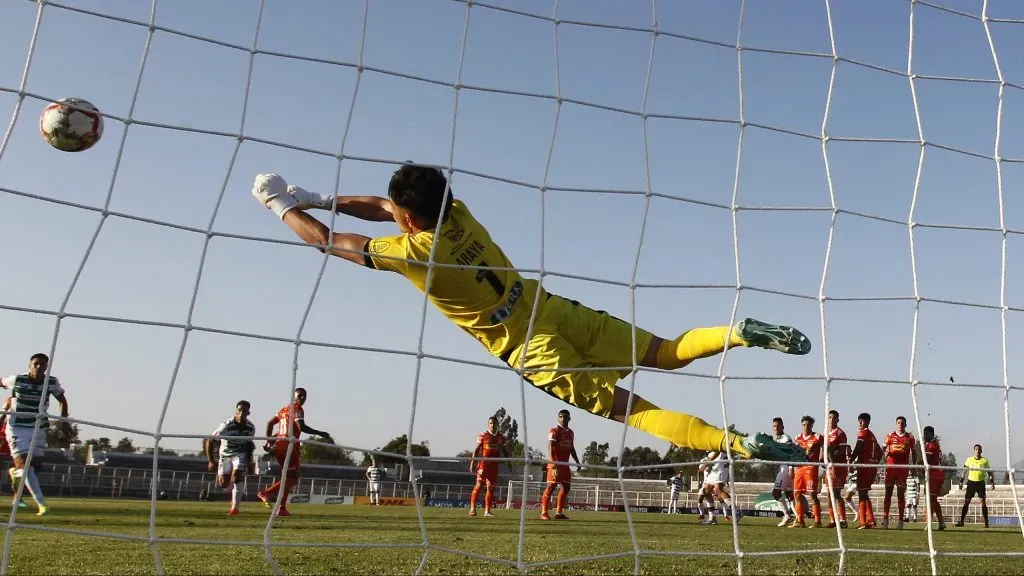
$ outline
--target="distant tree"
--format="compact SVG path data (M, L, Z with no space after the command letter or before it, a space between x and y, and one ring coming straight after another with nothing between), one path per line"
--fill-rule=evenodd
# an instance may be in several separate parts
M497 431L506 438L509 453L511 458L524 458L525 450L524 443L518 439L518 422L509 415L504 407L500 407L493 415L498 420ZM531 447L529 453L529 458L533 460L546 460L546 454L535 447Z
M127 437L123 437L112 450L113 452L126 453L133 453L137 451L131 439Z
M71 423L70 425L71 435L66 437L60 433L60 428L53 423L50 427L46 428L45 434L46 434L47 445L54 448L69 448L71 445L79 443L79 429L77 424Z
M589 467L596 465L608 465L609 443L605 443L599 444L595 441L591 441L584 450L580 460L584 465L583 473L592 477L607 477L616 476L615 470Z
M686 477L697 477L697 464L706 454L706 452L690 448L682 448L672 445L666 452L663 459L663 463L679 464L681 465L665 470L667 474L682 471Z
M302 461L312 464L320 464L344 466L354 466L355 464L350 451L337 447L324 446L308 444L303 443L301 447L301 457ZM315 441L333 445L335 443L330 439L319 437L311 438Z
M646 446L640 446L633 448L627 447L623 449L621 461L623 467L652 466L664 463L658 451ZM661 468L655 469L637 469L629 470L624 476L632 478L661 478L666 476L666 470Z
M178 456L179 454L177 450L162 448L162 446L159 450L159 456ZM148 447L141 450L139 453L147 455L152 455L154 451L153 447Z
M463 450L458 453L457 453L456 457L463 458L472 458L474 453L473 450Z
M85 446L92 446L94 451L112 451L113 447L109 438L106 437L102 437L97 439L89 439L85 441Z
M940 460L941 465L948 466L958 467L960 463L956 456L952 451L941 455ZM945 471L945 478L955 481L959 475L959 470L955 469L950 469Z
M429 442L425 440L410 446L406 433L394 438L382 447L375 449L376 452L381 452L397 455L392 457L380 453L376 457L377 464L384 467L392 466L396 464L405 462L405 457L408 450L413 456L426 457L430 456ZM361 463L362 466L369 466L369 454L365 454Z

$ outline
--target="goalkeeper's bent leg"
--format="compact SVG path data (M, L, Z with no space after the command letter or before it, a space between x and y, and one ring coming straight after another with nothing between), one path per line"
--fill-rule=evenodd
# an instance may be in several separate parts
M661 340L656 348L647 352L644 365L651 366L650 355L655 354L653 365L659 369L672 370L682 368L694 360L716 355L728 348L739 346L750 347L759 347L779 351L787 354L804 355L811 351L811 343L804 334L792 327L769 324L748 318L739 322L734 327L726 326L696 328L688 331L671 341Z
M752 455L742 441L743 437L736 434L727 434L725 430L714 426L695 416L661 409L641 397L634 395L634 400L629 414L625 420L631 427L641 430L681 448L689 448L707 451L724 451L727 437L732 453L748 458Z
M697 359L713 356L723 352L726 348L726 340L728 336L729 348L737 346L747 346L746 342L740 337L737 331L728 326L697 328L685 332L674 340L662 340L658 346L655 367L666 370L674 370L684 367Z

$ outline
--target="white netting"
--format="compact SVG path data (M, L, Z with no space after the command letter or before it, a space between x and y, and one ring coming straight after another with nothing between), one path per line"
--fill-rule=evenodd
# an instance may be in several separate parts
M300 373L309 352L315 378L336 378L331 363L307 350L344 354L347 362L360 363L379 354L387 362L410 361L403 388L383 388L383 395L408 394L410 413L390 420L408 435L406 460L416 495L416 473L422 461L413 454L413 443L450 423L451 411L425 398L473 392L453 382L467 374L492 380L510 389L508 374L488 358L466 352L473 344L467 338L450 340L424 297L414 308L396 302L416 300L410 287L386 293L387 305L354 323L326 308L354 308L380 288L379 283L361 293L350 285L363 282L364 275L332 271L349 265L305 252L302 281L280 279L298 270L284 261L283 250L304 244L268 229L276 224L248 198L249 181L256 171L278 171L300 185L341 194L373 194L383 188L387 171L408 158L443 166L457 195L466 198L474 186L501 195L514 187L538 193L530 201L501 196L479 212L499 243L509 246L524 273L599 308L601 301L628 321L675 333L698 323L732 324L747 315L799 325L811 336L819 324L822 371L806 368L814 360L797 361L729 353L672 374L633 366L627 385L632 393L642 377L646 397L658 396L656 382L678 383L680 375L701 382L717 382L714 392L661 393L665 407L710 417L718 409L722 426L766 427L777 411L795 423L803 412L823 414L834 406L843 411L848 426L856 412L898 413L864 396L870 392L887 398L892 389L904 397L909 384L910 427L920 439L923 427L933 422L941 433L967 410L969 422L1002 410L1002 424L996 429L981 424L981 440L999 447L992 471L1008 478L1014 515L1024 531L1011 442L1014 437L1012 396L1023 388L1012 383L1010 317L1024 310L1014 304L1007 285L1014 280L1011 243L1022 233L1014 223L1009 183L1024 157L1005 120L1021 93L1022 70L1012 70L1024 45L1017 34L1024 20L1008 17L1017 5L1012 2L957 6L917 1L873 9L823 2L801 7L739 3L712 3L713 7L651 2L650 6L557 2L540 10L511 3L484 3L454 0L431 2L425 20L375 34L372 25L426 5L362 3L357 11L346 5L346 20L333 22L335 6L318 6L305 15L288 3L260 1L188 17L199 5L184 9L170 1L148 5L148 17L118 13L101 3L6 0L0 12L0 36L25 56L16 69L9 55L0 61L0 93L14 108L0 146L0 183L10 236L26 242L9 241L11 269L36 270L28 265L47 266L26 256L30 245L46 246L45 254L69 269L64 276L47 276L38 284L15 282L0 293L0 307L11 315L12 335L4 342L3 362L15 366L40 346L38 338L47 335L55 372L68 384L73 423L153 439L153 474L157 474L159 449L163 443L200 439L220 416L175 414L179 397L207 392L202 384L192 389L181 370L202 371L190 365L190 357L218 356L214 337L245 339L254 349L236 353L237 360L262 367L263 358L288 348L288 397L297 386L309 387L311 395L326 394ZM814 553L837 554L843 572L852 553L928 555L933 573L940 571L939 555L971 555L961 550L945 550L937 541L931 519L926 526L927 551L849 546L842 530L835 531L835 542L811 550L779 544L767 550L746 548L739 524L732 525L732 552L647 548L639 535L631 507L623 508L630 541L627 551L532 561L527 544L527 505L521 505L514 559L467 551L434 542L423 506L416 506L419 541L410 543L274 541L275 517L267 522L262 538L245 541L161 536L158 527L158 482L151 483L148 534L138 535L20 521L18 508L12 507L5 537L2 571L6 573L16 530L56 531L149 543L157 572L165 573L160 545L185 543L263 547L266 562L275 573L285 572L276 559L274 547L413 548L423 551L416 572L426 570L433 550L525 569L592 560L633 557L633 572L640 573L643 559L664 556L720 556L733 559L741 573L748 558ZM116 371L116 354L102 357L95 346L76 355L75 346L61 342L72 325L73 338L99 346L106 333L76 333L101 323L162 329L153 347L173 347L173 357L153 362L159 367L144 377L148 391L159 390L149 402L156 422L151 429L127 414L133 404L76 408L77 381L98 370ZM35 116L43 103L67 96L85 97L101 108L107 118L107 134L96 150L72 157L30 147L40 146L34 132ZM167 264L174 271L155 280L161 289L157 295L131 292L146 269L115 268L102 257L112 246L100 246L104 234L125 234L116 243L140 242L139 254L152 249L148 236L166 231L187 234L199 253L197 265ZM514 27L512 45L528 51L542 34L553 39L552 78L545 71L546 87L506 80L533 75L540 68L527 61L506 71L473 61L473 30L482 26L486 35L501 38L505 26ZM210 157L222 156L214 193L202 200L180 186L197 157L180 148L181 160L167 152L169 133L216 139L230 144L220 150L202 148L202 170L212 171ZM131 73L130 98L119 106L80 90L124 81L123 46L102 48L119 34L133 37L141 46L141 61ZM551 404L526 409L540 393L521 380L514 396L522 423L522 439L528 449L548 423ZM531 120L544 138L504 140L500 123L506 99L544 103L543 122L522 103L515 113ZM346 59L289 48L306 40L299 35L306 28L329 30L355 47ZM225 396L217 401L248 395L265 395L263 405L286 402L283 386L268 385L266 394L246 388L229 373L218 372L212 378ZM350 98L322 92L331 84L292 86L292 74L327 75L306 69L309 65L346 75ZM75 70L59 67L68 54L37 56L76 31L81 34L70 41L113 58L110 70L105 59L72 59ZM951 92L930 103L922 95L922 84L991 89L982 99ZM574 421L582 428L614 439L614 451L621 459L630 431L625 427L599 428L581 416ZM614 255L629 263L623 274L610 273L614 258L587 255L575 245L592 242L602 250L618 247ZM980 239L998 234L999 265L985 273ZM949 53L946 36L969 38L988 55ZM642 166L639 179L617 178L618 153ZM901 110L871 116L873 97L881 102L910 95ZM223 73L212 54L243 58L245 73ZM175 184L153 186L155 197L145 198L147 181L169 176L160 161L174 165ZM379 333L400 332L407 345L394 345L395 339L366 337L369 321L380 322ZM976 439L963 424L952 433L961 456ZM922 231L961 235L923 251ZM871 131L910 122L916 134L873 136ZM20 214L43 205L47 220L27 228ZM807 49L800 45L803 32L814 29L827 49ZM619 73L643 80L628 98L620 88ZM602 35L600 40L564 45L566 32ZM215 241L257 247L252 253L221 252ZM99 293L115 294L126 285L130 288L114 301L114 311L103 310ZM854 259L849 248L841 249L845 226L850 226L849 244L862 245L865 253ZM147 163L125 168L126 158L148 145ZM295 99L291 106L265 103L264 97L277 91ZM921 29L930 30L925 69L919 67ZM339 392L334 401L363 404L374 397ZM514 502L516 487L532 486L525 467L520 480L509 485L508 503ZM979 216L976 206L998 204L996 223ZM878 240L893 229L903 236L897 250ZM275 131L251 126L268 116L282 118ZM173 319L162 311L174 297L185 319ZM353 450L373 450L354 432L346 432ZM170 65L160 49L172 44L183 50ZM903 193L909 204L897 209L881 198ZM601 59L619 51L646 57L610 62ZM468 123L484 125L476 141L462 135ZM975 393L1001 396L967 409ZM659 55L674 54L683 45L680 59L659 67ZM890 304L911 306L910 315L896 319ZM909 285L890 281L909 263ZM616 289L628 292L629 314L623 314L623 299L610 296ZM331 229L348 230L349 224L332 215L327 222ZM625 472L638 468L618 467L619 491L626 494ZM671 121L688 127L668 136L660 132ZM47 328L29 326L27 317L54 320ZM124 295L155 298L148 310ZM883 434L891 418L875 417L875 433ZM966 313L998 315L998 323L985 323ZM613 133L606 150L597 141L601 129ZM700 300L696 293L723 293L722 301ZM44 79L34 83L39 58L46 64ZM998 297L977 287L992 285L998 273ZM901 45L887 46L880 38L894 39L898 23ZM247 268L246 258L258 259L259 276ZM366 82L390 82L364 95ZM930 123L943 126L941 138L928 133ZM492 46L485 54L496 59L508 56ZM218 107L231 111L229 122L216 117ZM224 221L226 208L247 216ZM379 63L368 57L367 44L374 43ZM907 357L911 363L906 377L892 375L894 365L905 374ZM659 270L645 274L643 263L650 259ZM992 126L994 141L979 126L984 120ZM428 40L446 36L444 47L433 47ZM485 80L470 80L466 72L467 60L473 63L473 76ZM229 90L237 91L228 105L219 102ZM931 157L938 166L924 185ZM907 161L897 150L913 149L913 161ZM851 78L850 96L844 96L843 78ZM814 80L799 74L801 69L817 70ZM125 222L130 232L105 232ZM189 278L173 291L173 276ZM843 97L846 112L836 113L837 99ZM731 169L714 171L724 156ZM400 99L405 91L420 91L409 101ZM771 386L768 394L751 389L758 384ZM382 403L372 410L389 412L395 407ZM92 277L87 271L98 258L101 263ZM414 48L388 51L388 43ZM732 129L728 139L711 130ZM910 180L896 173L914 168ZM47 41L47 22L53 20L54 30ZM844 48L844 33L857 50ZM880 78L864 84L861 73ZM984 170L962 162L985 162ZM525 218L527 203L538 211ZM89 368L74 368L74 361L84 361ZM922 28L920 18L928 18L931 28ZM325 296L324 283L330 283L334 291ZM397 378L398 368L380 378ZM835 175L837 165L844 165L844 176ZM909 342L899 334L910 326ZM579 147L578 157L562 151ZM474 404L458 412L480 411ZM574 90L563 86L572 75ZM30 20L26 19L26 5L34 10ZM282 381L280 371L266 379ZM836 266L837 250L846 261ZM444 59L443 66L430 62L430 58ZM582 119L572 114L602 114ZM925 503L929 493L926 485L921 487ZM439 366L441 375L425 377ZM686 311L703 306L712 312ZM97 219L86 224L81 213ZM97 158L110 161L110 172ZM928 204L927 217L922 217L922 204ZM470 206L487 205L484 197ZM394 134L369 136L375 130ZM103 182L94 194L92 182ZM307 171L319 174L305 181ZM147 202L159 207L147 212ZM891 80L900 84L889 92ZM818 127L807 126L811 116ZM839 273L838 289L831 287ZM86 362L89 355L104 358ZM204 290L218 295L204 298ZM1001 366L998 375L988 368ZM106 389L99 394L120 394Z

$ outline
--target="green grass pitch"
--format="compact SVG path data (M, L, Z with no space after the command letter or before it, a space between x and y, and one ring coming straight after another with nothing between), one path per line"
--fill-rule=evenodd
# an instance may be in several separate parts
M569 521L541 521L528 509L523 553L525 563L555 562L530 569L530 574L632 574L638 561L641 574L736 574L736 557L706 554L734 552L732 525L700 526L691 515L632 514L637 545L645 553L637 559L624 512L573 512ZM272 555L285 574L412 574L423 559L421 526L414 507L293 505L291 517L277 519L272 530ZM12 535L9 574L156 574L150 543L96 535L88 536L69 534L64 530L83 530L98 534L149 538L149 502L143 501L52 499L50 516L37 518L31 509L18 515L20 526ZM241 516L227 517L227 503L158 502L157 538L172 540L158 545L165 574L273 574L260 546L224 545L229 542L262 542L269 511L257 503L244 503ZM432 546L424 567L424 574L514 574L518 547L519 511L498 509L496 518L468 518L465 509L425 508L422 516ZM772 519L744 518L738 527L744 553L744 574L836 574L840 563L835 529L778 529ZM945 574L1018 574L1024 557L1024 540L1018 528L953 528L935 535L938 572ZM931 574L927 541L922 524L909 524L907 530L844 531L848 574ZM992 553L1009 551L1017 556L941 556L942 552ZM857 548L921 552L917 556L856 552ZM468 557L453 551L482 554L507 560L504 564ZM182 544L175 539L218 540L218 545ZM758 552L814 550L818 551L759 557ZM565 563L557 562L602 554L604 559ZM328 544L372 544L368 547L315 547ZM670 556L657 554L684 550L698 555Z

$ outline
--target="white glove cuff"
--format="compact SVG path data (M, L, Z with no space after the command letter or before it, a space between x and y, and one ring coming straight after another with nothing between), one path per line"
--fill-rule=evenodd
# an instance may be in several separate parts
M279 218L283 219L286 213L299 206L294 197L287 194L283 194L275 197L268 202L267 207L276 214Z

